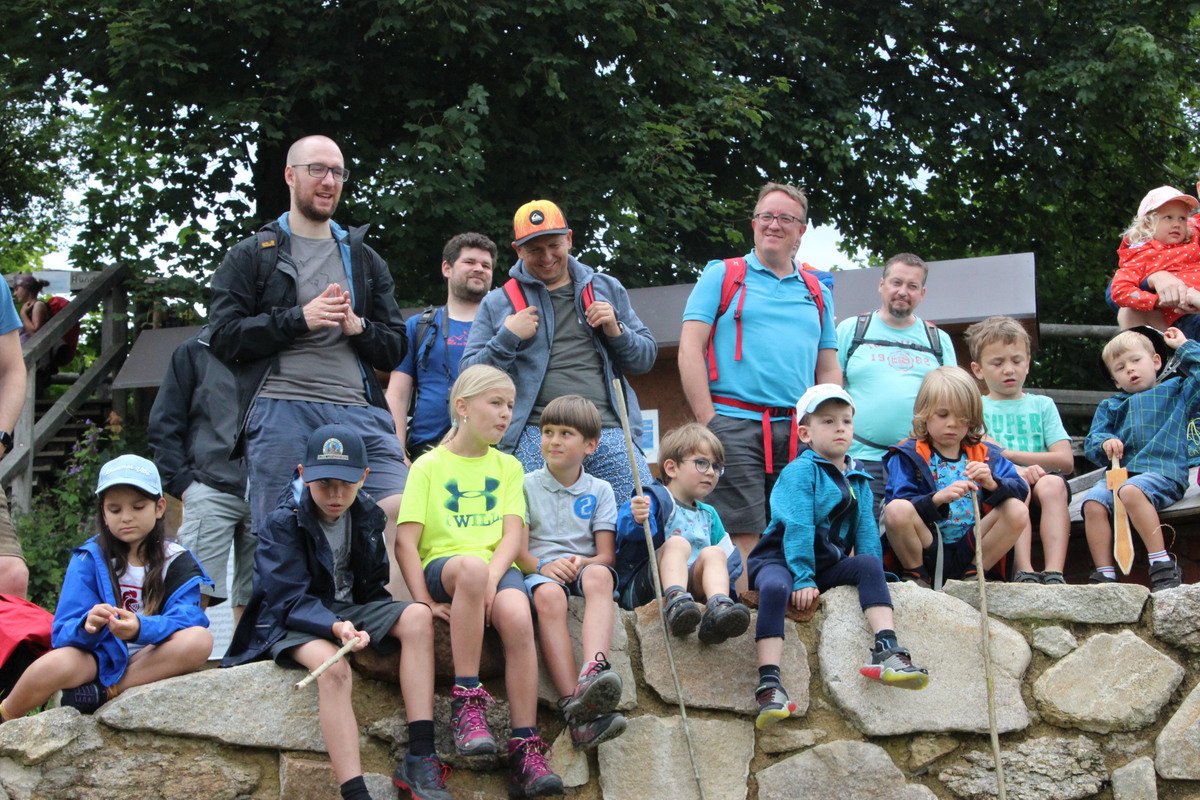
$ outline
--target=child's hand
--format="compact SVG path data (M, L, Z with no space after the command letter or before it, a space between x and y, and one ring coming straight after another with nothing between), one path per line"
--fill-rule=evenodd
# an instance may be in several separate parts
M794 608L800 611L805 611L815 607L819 596L819 590L815 587L806 587L792 592L791 599L791 603Z
M430 608L434 619L441 619L449 625L450 619L450 611L451 607L449 603L440 603L431 601L427 604Z
M1173 349L1178 349L1187 339L1186 335L1179 329L1173 326L1168 328L1163 334L1165 342ZM1196 293L1199 299L1200 293Z
M345 620L335 623L332 627L332 632L339 642L343 645L347 644L356 636L360 638L350 652L357 652L365 648L370 641L370 635L365 631L360 631L356 629L352 622Z
M106 603L94 605L89 611L84 622L84 628L87 633L91 634L95 634L99 632L101 628L105 627L112 615L116 612L116 608Z
M968 478L978 486L980 486L989 491L993 491L997 488L997 484L987 463L980 461L969 461L966 466L965 473Z
M631 499L631 514L635 522L640 525L645 523L649 516L650 510L650 498L646 495L636 496Z
M575 579L578 573L578 568L574 557L561 557L544 565L538 570L539 574L565 584L569 583Z
M970 481L966 480L959 480L953 482L942 489L934 493L932 499L935 505L944 505L950 503L963 497L969 492L978 487Z
M1019 467L1017 471L1019 475L1023 478L1030 487L1034 487L1035 483L1047 474L1044 468L1035 464L1024 467Z
M485 625L491 625L491 614L494 600L497 593L497 585L489 580L485 593L485 608Z
M1104 441L1102 447L1104 453L1110 460L1114 458L1120 460L1123 456L1123 444L1122 440L1115 438L1111 438Z
M123 641L134 641L140 631L140 619L135 613L115 608L107 623L109 630L119 639Z

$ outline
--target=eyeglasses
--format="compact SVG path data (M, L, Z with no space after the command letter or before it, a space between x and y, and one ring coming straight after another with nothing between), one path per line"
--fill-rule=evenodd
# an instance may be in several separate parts
M725 465L721 463L715 462L700 458L694 459L682 459L683 462L690 462L694 464L697 471L702 474L709 472L711 468L718 478L723 475L725 471Z
M804 219L786 214L773 214L765 212L753 214L751 219L756 221L763 225L768 225L777 220L782 226L786 227L796 223L804 224Z
M294 168L306 167L308 175L317 179L323 179L327 173L331 173L335 181L345 183L349 177L349 170L342 167L331 167L327 165L319 163L309 163L307 164L297 164L289 165Z

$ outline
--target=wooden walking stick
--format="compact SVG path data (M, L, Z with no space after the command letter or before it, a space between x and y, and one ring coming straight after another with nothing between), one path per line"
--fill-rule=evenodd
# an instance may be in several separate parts
M1132 538L1128 516L1122 501L1119 497L1118 490L1128 479L1128 470L1120 466L1119 457L1113 456L1111 469L1106 472L1106 486L1113 491L1113 553L1115 562L1123 574L1128 575L1132 567L1134 558Z
M997 780L998 800L1006 800L1006 788L999 739L994 688L994 678L991 660L989 618L987 609L986 586L982 553L981 524L982 520L977 490L971 490L974 517L976 542L975 563L980 601L980 618L981 645L984 660L989 727Z
M699 771L682 689L674 660L670 634L668 629L658 567L653 542L653 534L648 516L643 525L652 576L656 603L659 612L669 665L678 699L679 706L689 757L699 794L700 800L706 800L706 795ZM613 379L612 385L626 444L627 455L635 486L635 496L641 497L644 493L636 463L634 448L625 400L623 386L620 379Z
M294 684L293 688L297 690L302 689L318 678L328 669L340 660L344 658L360 641L360 637L356 635L348 642L341 647L338 651L305 677L301 680Z

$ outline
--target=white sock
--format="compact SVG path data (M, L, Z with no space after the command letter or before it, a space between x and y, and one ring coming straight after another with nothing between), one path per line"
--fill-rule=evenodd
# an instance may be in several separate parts
M1112 578L1116 579L1116 572L1115 567L1099 567L1098 570L1100 573L1106 577Z
M1158 563L1169 561L1171 560L1166 550L1149 553L1149 563L1152 565Z

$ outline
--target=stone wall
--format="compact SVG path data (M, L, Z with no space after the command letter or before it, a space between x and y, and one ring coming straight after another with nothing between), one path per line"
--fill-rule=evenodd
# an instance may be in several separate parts
M951 582L944 594L902 585L893 587L900 640L932 675L928 689L912 692L881 686L858 675L872 639L851 588L829 591L810 622L790 621L782 668L784 682L802 714L759 733L753 726L753 691L757 675L751 635L714 647L700 646L694 637L672 642L707 800L995 798L976 584ZM1200 798L1200 585L1151 595L1140 585L1054 586L988 584L995 695L1008 797L1017 800ZM62 708L0 726L0 799L199 800L336 798L337 794L317 723L315 688L292 690L299 673L257 663L232 670L212 669L128 691L90 717ZM571 751L544 675L540 725L555 747L555 765L574 797L588 799L699 798L658 618L649 608L618 616L611 661L625 679L626 734L587 755ZM393 661L359 661L354 697L369 784L377 800L399 796L387 777L405 744L405 728ZM457 798L506 797L506 773L498 759L445 756L456 769L450 784ZM436 709L439 745L447 743L448 691L439 687ZM507 719L502 678L486 681L499 700L491 718L498 733ZM499 675L498 653L492 652L484 674Z

